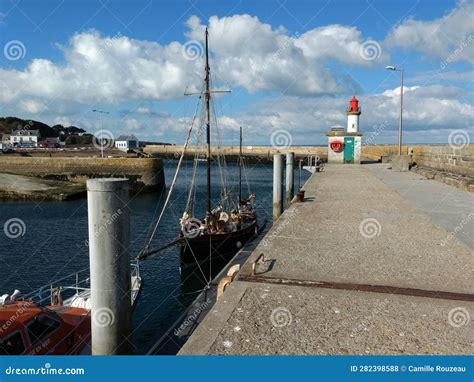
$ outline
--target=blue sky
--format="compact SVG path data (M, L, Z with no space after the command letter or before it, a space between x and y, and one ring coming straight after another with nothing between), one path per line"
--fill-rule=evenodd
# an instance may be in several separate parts
M4 48L0 58L0 116L11 115L53 123L74 124L93 132L100 128L97 116L90 111L97 107L111 112L102 123L114 134L133 133L141 138L181 143L193 113L196 98L182 97L185 87L198 89L202 72L202 27L209 24L214 86L232 88L232 94L215 99L224 143L236 143L238 125L244 126L248 141L257 144L271 144L272 132L284 130L294 144L320 144L325 142L325 133L333 124L345 125L345 106L354 93L360 98L362 108L361 129L376 142L387 143L395 142L398 119L399 74L384 70L384 65L393 64L405 68L406 120L406 142L447 142L452 131L458 131L466 139L472 139L474 114L473 99L474 21L472 1L337 1L333 0L313 1L162 1L138 0L64 1L0 0L0 45ZM192 44L198 49L198 56L189 58L185 49Z

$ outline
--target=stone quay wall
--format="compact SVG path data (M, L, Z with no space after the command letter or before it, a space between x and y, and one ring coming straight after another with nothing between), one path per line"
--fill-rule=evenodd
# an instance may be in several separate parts
M162 160L158 158L108 158L74 157L23 157L4 155L0 155L0 172L53 179L57 179L73 181L82 181L87 178L110 177L125 177L131 180L131 188L137 190L143 189L148 190L162 189L165 185L165 181Z

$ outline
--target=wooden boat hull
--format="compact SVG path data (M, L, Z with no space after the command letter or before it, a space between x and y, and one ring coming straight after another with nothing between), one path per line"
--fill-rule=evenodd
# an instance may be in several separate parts
M194 264L216 259L227 261L256 233L257 227L257 221L255 220L246 227L238 231L228 233L209 235L204 235L193 238L185 239L181 247L181 266L186 267Z

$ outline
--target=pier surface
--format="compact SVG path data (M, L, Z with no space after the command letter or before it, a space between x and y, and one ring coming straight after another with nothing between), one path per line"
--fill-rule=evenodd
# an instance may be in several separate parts
M384 164L368 165L328 165L323 172L313 174L305 186L307 202L291 205L259 244L242 268L238 278L230 285L181 350L181 354L470 354L474 351L472 326L474 278L473 242L474 206L472 194L414 174L393 172ZM265 258L252 269L255 262L263 252Z

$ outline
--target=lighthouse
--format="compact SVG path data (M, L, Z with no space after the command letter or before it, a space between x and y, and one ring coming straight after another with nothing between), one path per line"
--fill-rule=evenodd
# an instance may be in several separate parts
M362 145L361 143L363 134L359 130L359 117L361 114L361 109L359 106L359 101L354 95L349 101L349 106L346 110L347 120L347 127L345 132L343 127L337 127L333 128L326 134L328 138L328 163L360 163Z
M357 133L359 130L359 117L361 113L358 100L354 95L351 100L349 102L349 106L347 110L346 109L347 119L347 132L350 133Z

